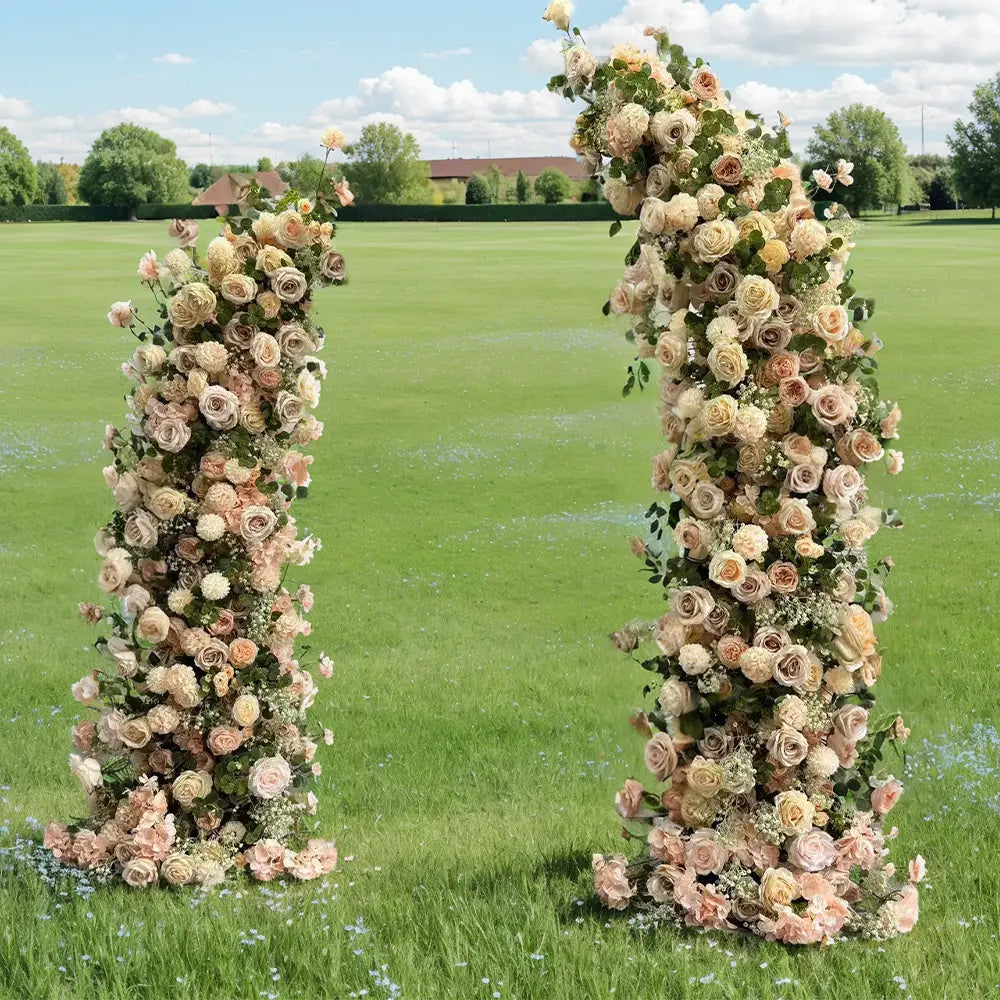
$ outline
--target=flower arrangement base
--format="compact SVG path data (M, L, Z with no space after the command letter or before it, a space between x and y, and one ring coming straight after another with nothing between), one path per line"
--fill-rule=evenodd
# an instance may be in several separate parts
M603 182L606 197L619 216L640 218L625 270L604 311L628 317L637 353L624 392L655 384L652 365L657 364L664 450L653 459L652 487L661 495L647 511L648 535L631 546L670 609L656 621L619 630L614 643L648 670L650 703L632 717L633 726L646 737L645 760L654 786L629 778L615 801L626 839L645 843L643 856L595 855L595 890L609 909L638 909L656 921L717 930L742 930L790 944L826 943L848 933L879 940L910 930L916 922L923 861L918 855L901 874L888 860L884 819L903 789L882 758L909 734L897 715L876 722L873 687L883 668L874 626L892 610L883 588L892 560L871 560L865 545L880 528L899 526L897 514L870 506L863 468L885 458L890 475L901 470L903 456L885 446L896 437L900 410L879 399L876 381L878 339L864 330L874 304L856 295L847 265L856 226L829 198L821 222L811 193L851 183L851 165L843 161L804 183L790 157L785 121L772 131L757 114L732 109L718 77L700 61L693 63L657 29L647 29L656 51L620 44L600 63L571 24L567 0L552 0L544 17L566 32L564 73L552 78L550 90L584 101L571 144Z

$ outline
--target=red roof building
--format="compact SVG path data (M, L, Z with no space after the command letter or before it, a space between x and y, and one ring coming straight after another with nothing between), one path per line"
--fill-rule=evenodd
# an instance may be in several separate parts
M253 179L273 197L278 197L286 192L289 186L275 170L259 171L252 174L234 173L226 173L194 199L192 205L213 205L221 216L226 214L230 205L239 205L242 201L244 192Z

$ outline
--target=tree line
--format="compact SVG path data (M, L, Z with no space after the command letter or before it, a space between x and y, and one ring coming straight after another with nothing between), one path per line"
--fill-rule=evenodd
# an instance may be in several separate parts
M574 197L582 201L601 197L596 182L575 183L556 168L547 168L532 180L522 173L507 179L495 164L468 179L433 186L416 138L390 122L366 124L357 141L345 148L346 160L323 169L323 160L310 153L276 164L264 156L254 165L211 166L201 163L190 169L178 156L175 143L152 130L126 122L105 130L94 142L82 166L33 161L23 143L7 127L0 127L0 205L87 203L131 210L144 203L183 203L226 173L273 169L305 196L315 194L321 182L328 185L346 178L361 202L391 204L418 204L433 201L475 204L539 201L557 203ZM854 183L837 196L853 214L889 206L918 206L941 210L960 206L995 210L1000 198L1000 73L975 89L967 118L956 121L947 141L951 156L909 155L895 123L879 109L857 103L837 110L815 129L800 164L806 172L822 169L841 158L854 163Z

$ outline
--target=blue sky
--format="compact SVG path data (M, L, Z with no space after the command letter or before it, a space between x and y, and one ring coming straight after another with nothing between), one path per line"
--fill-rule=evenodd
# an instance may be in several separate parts
M80 161L100 128L128 118L173 137L185 159L225 161L291 156L316 146L316 134L325 124L338 124L350 134L370 120L388 117L416 133L426 156L563 153L573 111L544 91L545 81L559 67L558 36L540 17L547 0L508 0L504 3L384 0L352 5L299 0L283 16L274 1L244 0L239 5L209 0L188 17L178 5L48 0L43 13L59 31L39 31L38 7L2 4L0 34L9 40L0 70L0 121L23 138L36 157ZM920 151L920 104L925 104L928 151L940 151L954 117L963 113L973 86L1000 67L1000 22L989 0L778 0L577 0L575 19L597 51L623 40L639 41L647 23L666 25L690 51L708 58L741 103L771 115L779 107L796 121L793 138L803 144L814 122L854 99L878 105L895 118L912 150Z

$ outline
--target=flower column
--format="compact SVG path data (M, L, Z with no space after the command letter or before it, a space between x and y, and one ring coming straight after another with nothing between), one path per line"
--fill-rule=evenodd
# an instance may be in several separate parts
M290 193L274 205L253 184L246 194L247 215L230 221L198 260L196 223L175 221L169 232L181 244L161 262L151 250L139 263L139 276L156 298L158 319L145 322L130 301L113 304L109 322L131 330L141 342L123 371L133 381L124 429L109 427L105 443L114 456L104 475L119 507L95 541L103 562L97 582L114 606L80 605L85 619L106 629L95 644L106 662L73 686L74 697L96 715L74 726L71 766L88 795L90 819L77 827L52 822L45 830L45 844L64 862L119 876L130 885L216 883L235 865L260 879L317 877L336 866L334 843L307 837L306 824L318 804L310 786L320 771L316 746L333 735L308 723L306 712L317 694L311 673L295 655L295 637L309 635L313 595L305 584L291 592L282 585L287 565L306 565L320 546L312 535L299 536L291 507L308 492L311 457L302 450L323 432L314 415L326 366L316 357L325 336L311 315L313 287L344 282L344 260L333 245L335 212L328 199L349 200L350 190L325 180L313 202ZM344 136L332 129L323 136L328 149L342 146ZM321 655L318 670L328 677L333 665Z
M604 903L615 910L637 905L662 921L752 933L795 944L825 942L845 932L881 939L913 928L923 859L910 862L908 883L887 861L882 821L902 789L882 763L883 750L909 735L898 716L875 724L873 687L883 667L873 626L891 611L883 587L892 562L869 560L865 545L880 527L898 525L896 514L870 506L863 468L886 458L890 474L901 470L902 456L884 445L896 437L899 409L880 400L875 377L879 341L862 329L874 306L854 293L847 265L855 225L832 203L821 220L789 154L784 120L773 133L751 112L734 111L717 77L652 28L656 52L621 44L600 64L569 25L569 4L556 1L544 15L567 32L564 73L549 88L586 101L571 143L603 180L606 197L620 216L639 215L638 235L606 310L630 317L638 354L624 389L647 386L654 357L660 366L661 427L668 445L653 461L652 486L663 495L648 509L648 538L632 544L670 610L649 628L627 627L613 637L626 653L653 647L639 659L658 681L646 689L656 701L634 717L654 787L629 779L616 799L627 839L644 839L646 852L631 864L623 855L594 856L595 885ZM830 191L835 177L818 170L809 185ZM850 184L850 165L842 162L834 170L838 183Z

